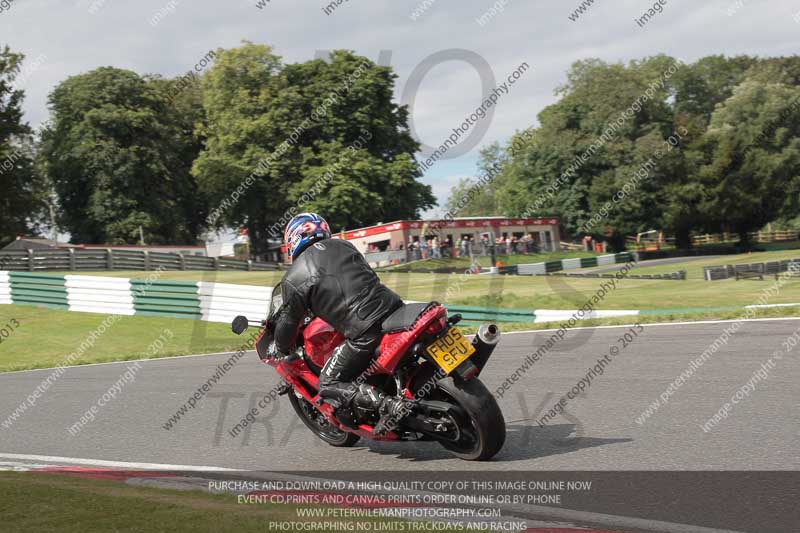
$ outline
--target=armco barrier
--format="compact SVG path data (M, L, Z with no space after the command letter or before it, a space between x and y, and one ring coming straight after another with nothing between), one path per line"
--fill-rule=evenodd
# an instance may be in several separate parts
M461 314L465 323L469 324L473 323L494 321L501 322L535 322L536 318L536 312L529 310L499 309L476 307L452 305L447 305L448 314Z
M253 286L217 283L197 282L200 307L201 319L214 322L231 322L236 315L243 315L253 318L264 318L272 292L272 287Z
M562 260L519 265L499 268L499 273L504 274L535 275L543 275L562 271L618 264L619 263L625 263L636 260L635 253L624 252L622 253L583 258L572 258Z
M131 279L99 276L57 275L0 271L0 304L18 304L42 306L73 311L109 314L178 317L214 322L229 323L236 315L243 314L252 319L264 319L272 291L271 287L202 282L168 281L153 279ZM451 314L461 313L465 324L487 322L538 322L567 319L576 311L502 309L452 305L447 307ZM584 318L606 316L625 316L639 313L634 311L595 311Z
M758 278L763 280L766 275L773 276L777 279L781 274L791 272L792 275L796 275L800 270L800 259L791 259L764 263L760 263L714 266L704 267L704 280L711 281L733 278L737 279L744 278Z
M244 314L254 319L263 318L266 313L272 289L268 287L202 282L164 281L156 279L133 279L97 276L59 275L0 271L0 304L13 304L34 305L73 311L128 315L162 316L195 319L216 322L230 322L237 314Z
M69 310L75 311L127 315L133 315L135 311L133 296L130 289L130 280L122 278L66 275L65 280Z
M12 303L10 283L9 280L9 273L5 271L0 271L0 304L10 304Z
M56 309L69 309L69 304L67 294L66 281L64 276L41 274L33 274L17 272L9 272L8 277L12 302L17 303L38 305Z
M70 249L17 250L3 251L0 257L0 265L4 270L33 272L50 271L87 271L120 270L228 270L251 271L271 271L280 269L279 264L222 258L217 258L144 250L131 250L102 248Z
M626 279L667 280L687 280L687 270L681 270L676 272L657 274L626 274ZM581 273L559 272L547 273L548 276L572 277L589 278L612 278L616 277L616 274L606 273Z
M164 281L131 280L131 285L134 296L135 315L164 316L198 319L202 318L196 282Z

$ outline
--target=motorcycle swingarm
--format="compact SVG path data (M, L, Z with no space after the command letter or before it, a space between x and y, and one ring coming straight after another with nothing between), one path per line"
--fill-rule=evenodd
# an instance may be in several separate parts
M411 415L407 417L403 420L403 425L407 428L439 439L443 438L454 437L457 432L457 428L451 427L454 421L462 418L465 416L463 412L458 406L444 402L436 401L419 401L415 407Z

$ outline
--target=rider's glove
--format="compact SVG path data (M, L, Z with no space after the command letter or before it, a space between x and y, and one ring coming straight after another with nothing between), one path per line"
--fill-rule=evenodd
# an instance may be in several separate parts
M267 356L270 358L281 359L287 355L279 350L274 340L269 345L267 349Z

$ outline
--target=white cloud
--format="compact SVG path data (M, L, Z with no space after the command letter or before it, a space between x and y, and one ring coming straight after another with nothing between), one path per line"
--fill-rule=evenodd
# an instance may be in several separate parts
M26 80L26 118L34 125L47 118L47 94L66 77L106 65L172 76L182 75L211 48L236 46L244 39L272 45L287 63L311 59L317 49L347 48L375 60L381 50L393 50L392 65L399 73L397 99L411 71L429 54L452 47L476 51L491 64L498 82L524 60L537 69L525 76L499 104L483 144L500 139L534 123L541 108L555 101L553 90L565 80L565 72L573 61L593 55L609 61L625 61L664 52L688 61L710 54L786 55L796 53L797 24L791 19L798 8L781 0L749 0L735 16L726 16L731 0L715 0L706 3L671 0L659 16L640 29L633 20L642 13L644 4L633 0L606 0L597 3L575 23L566 18L580 1L546 2L512 1L482 28L475 21L495 0L437 1L415 22L408 15L417 3L349 1L327 16L322 10L327 0L271 0L264 9L255 8L256 0L183 2L154 28L148 22L155 12L165 7L166 0L106 0L94 15L87 12L91 1L21 0L0 15L0 41L32 58L44 53L48 60ZM434 68L426 78L417 97L414 118L418 133L429 145L441 142L480 101L480 81L473 68L462 62L450 62ZM442 180L460 173L464 162L474 163L478 148L456 160L442 161L426 177L443 194Z

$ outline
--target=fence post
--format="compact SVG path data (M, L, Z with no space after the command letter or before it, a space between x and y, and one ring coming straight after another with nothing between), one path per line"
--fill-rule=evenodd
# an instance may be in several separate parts
M29 249L27 250L28 256L28 271L33 273L35 265L34 258L34 251L33 249Z
M184 254L181 252L179 252L178 255L179 256L180 268L181 272L186 270L186 264Z
M213 260L213 266L214 270L220 270L220 262L219 257L214 257Z
M253 271L253 261L249 259L247 261L247 270L248 272Z
M149 272L151 264L150 258L150 254L148 250L144 250L143 252L144 256L144 270Z
M113 253L112 249L108 248L106 250L107 259L106 257L106 264L107 262L106 269L109 270L113 270Z
M69 258L69 270L71 271L75 271L76 269L76 263L75 252L73 248L68 248Z

